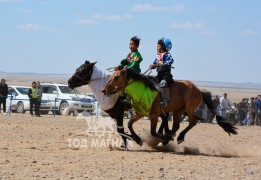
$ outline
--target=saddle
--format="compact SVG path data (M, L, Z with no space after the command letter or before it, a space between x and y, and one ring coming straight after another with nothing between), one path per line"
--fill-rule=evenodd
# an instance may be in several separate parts
M160 83L156 77L154 76L146 76L147 79L152 82L157 90L160 91ZM175 83L174 79L172 78L168 83L167 81L168 86L170 86Z

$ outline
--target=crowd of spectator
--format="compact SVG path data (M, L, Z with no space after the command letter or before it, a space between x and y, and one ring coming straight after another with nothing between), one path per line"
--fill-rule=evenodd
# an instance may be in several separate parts
M247 98L243 98L240 102L232 104L228 97L227 98L227 93L223 93L223 97L219 97L217 94L213 100L213 103L218 114L235 124L240 125L244 125L248 126L253 125L257 125L261 126L261 94L256 97ZM199 109L202 113L203 120L204 119L206 119L208 123L212 123L214 119L214 115L207 109L206 105L202 104L199 108Z

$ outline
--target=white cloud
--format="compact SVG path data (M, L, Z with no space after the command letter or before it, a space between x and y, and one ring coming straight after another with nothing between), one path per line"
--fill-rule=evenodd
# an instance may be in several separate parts
M180 29L195 30L202 29L204 26L204 24L200 22L194 24L190 22L186 22L188 23L174 23L170 25L170 28L175 29Z
M199 33L203 36L215 36L217 34L215 32L211 31L202 31Z
M219 10L219 9L212 7L208 7L208 11L213 12L218 12Z
M26 13L32 13L35 12L31 9L20 9L19 12Z
M256 31L252 30L248 29L250 30L244 30L240 32L241 35L250 36L255 35L258 33Z
M17 26L17 29L21 30L32 31L40 31L51 32L55 32L60 30L56 28L46 28L38 24L27 23L29 24L25 24Z
M121 15L123 16L119 15L109 15L111 16L107 16L103 19L110 20L120 20L129 19L133 17L130 15Z
M99 22L105 20L110 21L114 21L128 19L132 18L132 15L127 14L123 15L109 15L105 16L101 14L96 14L94 15L89 18L78 20L74 21L75 24L86 25L98 25L101 23Z
M138 5L134 5L131 9L133 11L163 11L178 12L182 12L186 10L185 6L179 4L171 7L167 6L155 6L148 4L136 4Z
M0 3L19 3L23 2L23 0L0 0Z
M87 18L85 19L78 20L74 22L75 24L86 25L98 25L99 24L96 20Z
M28 30L41 30L45 29L41 26L37 24L33 24L29 23L30 24L26 24L17 26L17 29Z

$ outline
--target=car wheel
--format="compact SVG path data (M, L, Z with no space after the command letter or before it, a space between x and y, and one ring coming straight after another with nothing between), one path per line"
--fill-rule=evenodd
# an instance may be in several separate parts
M16 112L19 113L25 113L26 111L24 109L24 103L22 102L18 102L17 107L18 105Z
M66 102L62 102L59 108L59 113L62 114L64 110L68 107L69 107L69 104Z

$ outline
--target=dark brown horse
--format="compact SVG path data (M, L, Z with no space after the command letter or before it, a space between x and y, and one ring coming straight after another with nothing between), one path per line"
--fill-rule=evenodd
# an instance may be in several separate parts
M189 120L189 124L179 135L177 139L178 143L184 142L185 135L190 129L196 125L199 119L194 113L203 101L207 105L208 109L216 116L217 123L230 135L230 133L237 135L236 128L228 122L222 117L216 113L212 100L211 93L209 92L203 92L198 89L192 82L183 80L179 80L174 82L172 82L170 86L170 101L166 107L160 107L160 95L157 95L154 99L152 104L150 108L149 116L151 124L151 132L152 136L157 137L163 139L162 145L165 145L171 140L179 128L180 126L181 115L184 113L187 113ZM110 96L124 89L135 82L142 82L148 88L154 91L157 91L154 84L151 79L146 76L137 73L131 69L123 69L123 70L115 72L110 78L108 82L104 87L102 91L106 96ZM172 130L165 135L156 132L158 118L162 112L173 112L173 125ZM137 114L129 121L128 126L131 132L133 139L139 144L141 144L141 139L135 132L132 127L134 123L146 114L141 113L135 109ZM127 92L131 98L135 98L136 94L144 93L139 91L131 92ZM137 100L133 99L133 102L144 103Z

